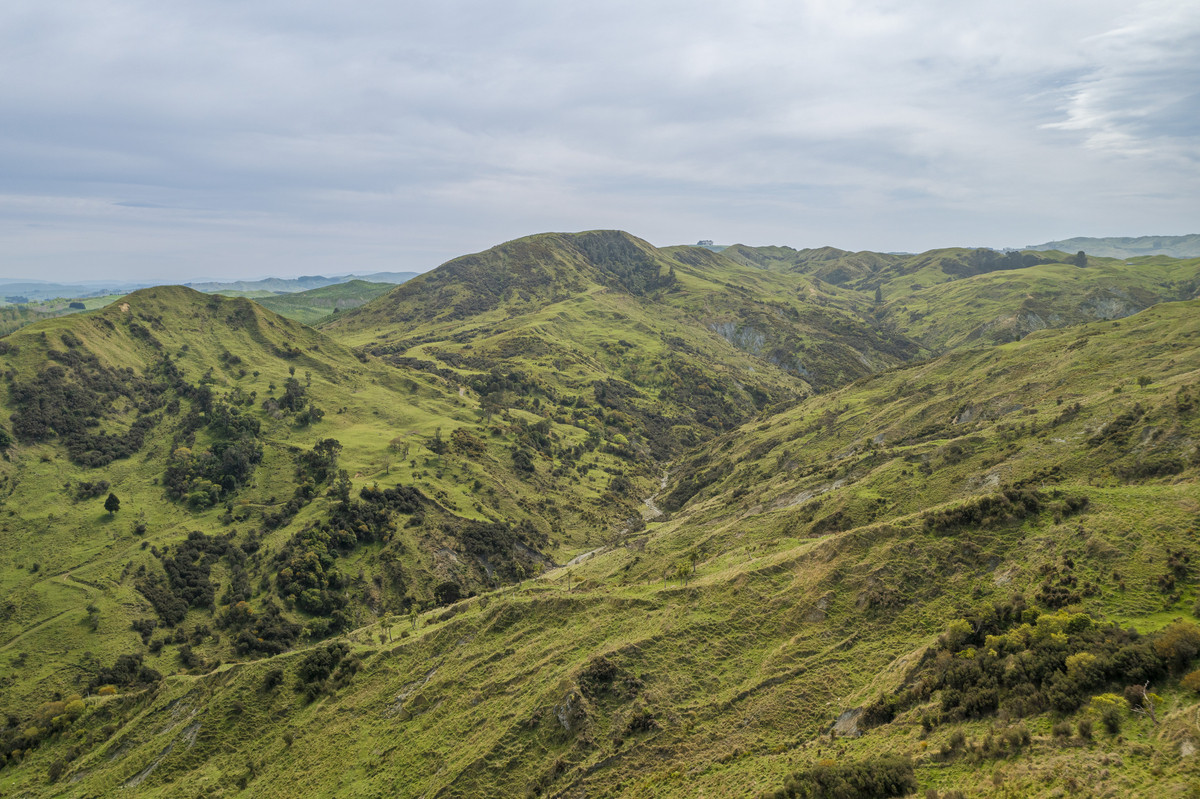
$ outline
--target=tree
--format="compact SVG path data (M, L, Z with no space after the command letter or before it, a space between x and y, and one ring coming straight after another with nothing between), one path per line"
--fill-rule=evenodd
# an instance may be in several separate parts
M1072 263L1076 266L1082 268L1087 267L1087 257L1085 252L1081 250L1073 257Z
M875 297L875 304L882 304L883 298L881 286L876 288Z
M461 589L455 582L448 580L440 583L435 587L434 592L435 601L441 606L445 606L453 604L457 602L462 598Z
M104 503L104 509L110 514L114 514L119 510L120 504L120 500L114 493L110 493Z
M447 449L447 445L441 435L441 429L439 426L435 431L433 438L427 444L428 448L434 453L441 456Z
M398 453L401 459L407 459L409 452L409 442L402 436L398 436L389 441L389 446L392 451Z

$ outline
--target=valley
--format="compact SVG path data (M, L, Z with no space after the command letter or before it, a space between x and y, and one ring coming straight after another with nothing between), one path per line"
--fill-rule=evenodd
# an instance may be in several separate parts
M882 781L857 795L1044 796L1188 795L1199 779L1200 555L1200 261L1151 256L1121 260L1054 251L939 250L913 256L753 246L659 248L620 230L530 236L456 259L384 292L363 284L353 307L319 293L281 306L167 286L141 289L105 307L33 323L0 338L0 704L0 794L36 796L440 796L794 796L871 771Z

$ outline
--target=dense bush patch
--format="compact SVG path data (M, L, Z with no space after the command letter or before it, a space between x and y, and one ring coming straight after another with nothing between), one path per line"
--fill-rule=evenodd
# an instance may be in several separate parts
M904 796L918 790L911 759L893 755L885 755L873 759L849 763L822 762L810 768L795 772L786 778L781 788L762 794L762 799L826 799L833 796L839 799L870 799Z
M1098 694L1131 685L1142 686L1183 670L1200 652L1200 627L1178 622L1152 635L1140 636L1135 630L1097 624L1088 614L1078 613L1039 614L1018 598L1011 602L988 607L967 618L955 620L906 677L903 686L891 696L881 696L864 710L862 724L872 726L889 722L901 711L936 698L941 720L978 719L1002 711L1012 718L1029 716L1050 710L1072 713Z

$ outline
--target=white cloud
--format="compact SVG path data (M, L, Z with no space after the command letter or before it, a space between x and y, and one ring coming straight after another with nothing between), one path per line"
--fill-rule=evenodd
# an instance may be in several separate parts
M82 259L103 260L115 271L167 264L188 274L235 270L311 272L356 257L371 262L363 268L426 268L459 253L539 230L620 226L662 244L717 236L762 243L912 249L963 243L1020 244L1070 235L1181 232L1196 218L1196 97L1200 11L1190 4L1102 0L976 4L858 0L562 4L539 0L404 5L369 1L338 8L315 2L169 4L116 0L106 5L9 3L0 19L0 188L5 275L57 264L64 274Z

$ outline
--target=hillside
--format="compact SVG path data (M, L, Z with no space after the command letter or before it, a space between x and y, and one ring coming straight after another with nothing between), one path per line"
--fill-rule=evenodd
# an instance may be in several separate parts
M0 620L0 657L39 665L0 687L5 706L16 709L40 696L79 689L120 655L141 651L148 667L173 672L185 644L197 664L289 648L303 635L318 639L368 618L440 604L535 572L639 519L635 484L649 485L625 451L606 442L605 433L512 411L483 418L465 389L355 355L330 338L241 299L227 300L177 286L138 291L106 309L36 324L0 341L0 368L6 376L0 492L7 516L0 523L0 581L6 597ZM276 644L238 637L248 629L264 631L275 620ZM242 600L268 616L233 619L228 610ZM198 626L216 634L189 639L181 632ZM104 512L110 492L120 500L117 513Z
M1162 255L1175 258L1192 259L1200 257L1200 233L1182 236L1101 237L1080 237L1028 246L1027 250L1055 250L1074 253L1083 250L1090 256L1124 259L1147 256Z
M317 323L338 312L358 307L391 290L394 286L389 283L352 280L346 282L300 291L278 294L262 291L239 293L224 291L212 292L228 296L247 296L259 304L285 317L311 325Z
M831 248L812 250L735 245L722 253L742 263L777 272L806 275L877 300L872 317L887 332L919 343L925 352L940 353L966 346L989 345L1017 340L1034 331L1128 316L1162 302L1187 300L1200 296L1200 259L1138 258L1129 263L1089 253L1082 263L1065 252L1008 252L961 249L937 250L915 255L890 255L868 252L852 253Z
M0 305L0 336L6 335L25 326L44 319L72 314L84 310L100 308L113 302L119 295L103 295L72 300L58 298L14 305Z
M605 410L598 420L612 419L633 444L660 460L774 405L815 390L821 391L913 356L918 347L900 337L883 337L856 312L862 301L833 290L822 291L802 280L742 267L702 248L659 249L620 231L601 231L579 234L546 234L523 239L449 262L366 305L323 324L323 330L380 358L471 385L493 408L508 403L554 415L593 405Z
M1050 795L1081 773L1096 792L1136 793L1151 780L1163 790L1183 787L1198 776L1194 759L1178 756L1195 737L1196 696L1179 687L1175 638L1106 631L1109 621L1151 632L1190 612L1196 595L1193 569L1200 364L1196 304L1159 307L1131 319L1036 335L987 353L971 351L868 378L716 439L677 468L658 500L671 517L570 569L411 619L394 617L292 655L227 664L204 676L167 678L156 690L91 700L71 724L86 745L51 789L43 776L66 746L50 741L0 776L9 790L72 796L136 786L144 795L275 794L282 783L309 794L652 796L773 793L791 773L900 756L911 758L913 785L978 795ZM990 706L958 705L933 669L939 651L971 643L971 620L986 614L997 641L1025 626L1061 637L1057 650L1012 642L1018 655L1105 665L1054 694L1000 689ZM1121 657L1165 657L1141 666L1162 699L1154 722L1126 708ZM1105 731L1108 698L1115 690L1117 734ZM918 678L934 686L932 696L913 691Z
M860 784L867 795L979 796L1184 795L1200 778L1200 639L1196 536L1200 520L1200 305L1196 262L1016 257L962 249L905 256L760 248L654 247L626 233L533 235L452 261L312 329L251 303L168 286L136 292L108 308L38 323L1 339L0 584L0 696L10 717L0 733L0 795L86 796L128 791L147 796L806 796L817 786Z

